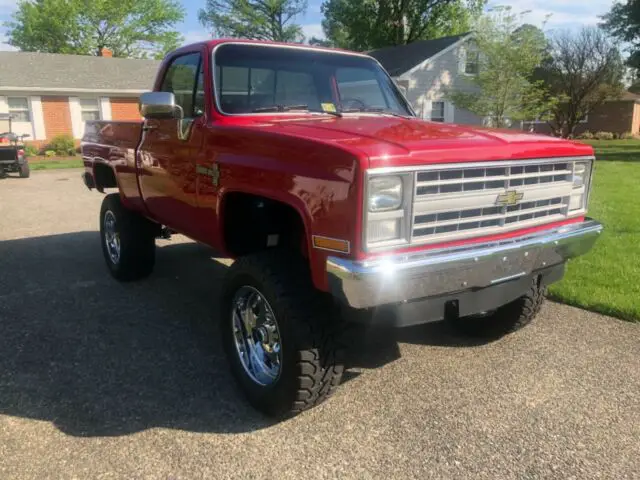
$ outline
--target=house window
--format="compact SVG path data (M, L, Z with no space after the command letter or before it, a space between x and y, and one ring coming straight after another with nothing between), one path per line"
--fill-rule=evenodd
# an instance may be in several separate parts
M445 102L441 101L432 102L431 117L431 121L438 122L445 122Z
M31 122L30 116L29 105L28 99L25 97L8 97L8 108L9 112L13 117L13 121L20 122Z
M471 48L466 50L465 57L464 69L464 73L468 75L477 75L479 71L479 52L476 48Z
M100 120L100 112L99 103L97 99L80 99L81 115L83 121Z

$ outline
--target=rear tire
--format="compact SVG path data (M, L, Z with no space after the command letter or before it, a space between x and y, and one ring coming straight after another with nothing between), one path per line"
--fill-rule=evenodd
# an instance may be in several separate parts
M29 178L30 174L30 169L29 164L25 162L21 166L20 164L19 174L20 178Z
M155 262L155 232L158 226L144 217L127 209L122 205L119 194L108 194L103 201L100 214L100 231L103 254L108 268L112 276L120 281L131 281L144 278L152 273Z
M228 272L223 291L221 319L221 330L222 340L233 375L249 401L256 409L270 416L279 417L291 416L319 404L331 395L339 385L343 371L342 323L332 303L313 287L308 268L304 261L291 252L270 250L242 257L234 263ZM259 292L275 318L278 342L277 349L253 339L249 328L260 323L260 316L256 314L256 302L247 308L248 304L239 299L238 293L249 291ZM246 352L257 352L266 359L266 364L273 372L272 377L255 376L262 371L246 360L256 358ZM280 352L277 360L272 362L265 352ZM243 334L250 342L238 341L238 333ZM241 325L236 319L243 319L248 315L248 322Z
M540 284L540 280L538 276L532 280L531 286L526 294L512 302L501 307L491 314L481 317L470 317L453 319L454 327L460 332L471 337L484 338L497 338L514 332L523 328L532 322L539 312L544 302L547 290L546 286Z

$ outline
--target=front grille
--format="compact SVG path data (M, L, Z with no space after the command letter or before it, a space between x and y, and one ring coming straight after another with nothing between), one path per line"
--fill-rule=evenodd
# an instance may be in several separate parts
M440 170L417 173L417 188L416 193L418 197L425 196L443 194L473 192L498 189L565 182L569 180L572 173L571 164L567 163L559 163L555 164L548 164L521 166L464 168L449 170Z
M497 162L480 166L456 165L436 170L416 172L413 211L412 235L411 242L424 243L493 234L561 220L567 218L572 187L573 163L564 161L548 162L506 165ZM514 203L509 206L502 203Z

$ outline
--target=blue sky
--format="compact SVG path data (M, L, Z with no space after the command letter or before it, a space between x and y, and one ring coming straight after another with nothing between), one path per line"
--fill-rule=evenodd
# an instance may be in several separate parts
M574 29L584 25L592 25L598 23L598 17L609 10L615 0L490 0L489 6L504 5L512 6L515 11L529 11L525 18L528 23L541 25L547 15L551 15L546 26L546 30L559 29ZM210 37L209 33L198 23L197 12L205 4L204 0L183 0L187 13L186 20L178 27L187 43L202 40ZM307 37L316 36L322 36L322 30L320 24L322 17L320 10L321 0L309 0L308 11L298 19ZM12 11L16 8L17 0L0 0L0 21L3 22L9 19ZM4 26L0 30L0 50L12 49L5 43Z

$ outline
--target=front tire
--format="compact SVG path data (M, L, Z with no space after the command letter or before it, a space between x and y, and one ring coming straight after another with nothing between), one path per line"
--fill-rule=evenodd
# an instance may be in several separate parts
M152 273L155 262L155 224L147 219L127 209L122 205L119 194L109 194L104 198L100 213L100 231L103 254L108 268L113 277L120 281L131 281L144 278Z
M313 288L308 269L302 259L292 258L292 253L273 250L242 257L233 264L227 275L222 300L221 330L222 340L233 375L249 401L257 410L274 417L286 417L310 408L322 402L334 392L339 384L343 373L341 323L330 301Z
M540 283L540 277L535 277L525 295L499 308L490 314L480 317L475 316L463 318L457 318L453 320L456 329L466 335L479 338L498 338L521 329L530 324L538 314L544 302L547 290L546 286Z
M25 162L21 166L20 164L19 173L20 178L29 178L30 174L30 169L29 164Z

